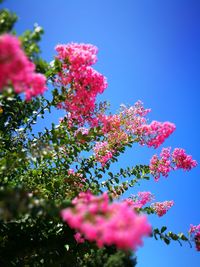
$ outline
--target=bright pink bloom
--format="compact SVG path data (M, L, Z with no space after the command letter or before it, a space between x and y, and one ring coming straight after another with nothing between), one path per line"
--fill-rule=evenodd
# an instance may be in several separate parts
M197 161L192 159L192 156L186 154L184 149L179 148L175 148L172 154L172 159L175 165L175 168L179 169L180 168L184 169L185 170L191 170L192 168L197 166Z
M96 142L95 146L93 148L95 155L95 157L96 161L100 162L102 165L103 166L111 159L113 155L113 151L111 150L109 145L108 142L104 141L105 142Z
M97 94L103 92L107 86L107 83L105 77L90 67L86 67L83 69L77 70L72 73L71 72L67 73L68 79L69 79L68 83L74 84L68 92L65 102L61 103L59 107L67 110L71 115L71 119L76 119L81 125L85 119L90 120L93 114L95 107L95 103ZM62 79L61 82L62 85Z
M126 131L131 133L133 134L137 134L138 128L147 123L147 119L144 117L152 110L148 109L143 108L143 104L139 99L134 105L128 108L124 105L121 105L121 111L119 115L121 118L121 124Z
M138 194L136 195L132 195L131 198L125 199L125 202L130 206L137 209L137 208L141 208L145 206L148 202L151 202L154 198L154 197L151 192L138 192Z
M78 231L74 236L74 237L78 244L79 243L84 243L85 241L85 240Z
M56 78L55 83L63 88L65 87L66 93L66 100L62 103L58 103L58 108L63 108L70 113L70 119L74 121L80 125L84 125L85 122L93 123L96 117L93 117L95 108L95 103L97 95L103 93L107 86L107 82L105 77L90 66L96 62L97 47L87 44L80 44L72 43L67 45L58 45L56 49L58 53L57 59L59 59L61 63L62 69Z
M137 131L139 127L146 123L146 119L145 117L150 111L150 109L144 109L143 104L141 101L137 101L134 105L128 108L124 105L121 105L121 110L119 114L110 115L108 116L104 115L100 115L99 118L99 122L101 122L103 126L102 130L104 134L110 134L110 132L117 131L121 131L133 134Z
M198 232L200 232L200 224L195 226L191 224L190 227L189 232L190 234Z
M86 178L84 178L82 174L79 173L74 171L73 169L69 169L68 172L68 176L64 181L72 186L76 187L76 191L78 189L82 190L82 189L84 186L84 184L86 180Z
M198 232L197 234L196 232L195 238L195 242L197 251L200 251L200 232Z
M89 129L84 127L80 127L79 129L78 127L78 131L77 129L74 134L75 136L79 134L77 133L81 133L83 135L88 135L89 131Z
M193 239L194 237L194 243L195 241L197 251L200 251L200 224L196 226L190 225L189 234L192 235Z
M181 169L186 170L190 170L197 165L196 161L192 159L192 156L186 154L184 149L179 148L175 148L173 152L171 153L170 154L171 148L163 148L160 155L160 160L157 155L155 155L151 158L150 163L150 171L151 173L154 177L157 182L160 177L160 175L167 177L170 171L172 170Z
M35 72L35 66L27 57L21 48L20 42L16 37L9 34L5 34L0 37L0 90L9 86L13 86L15 92L18 93L25 92L26 100L30 100L34 96L41 94L43 94L46 89L45 82L46 84L46 78L41 74Z
M140 138L140 142L143 146L145 144L149 146L150 147L158 148L165 140L167 138L173 133L176 127L175 126L173 123L168 122L160 123L162 122L153 121L151 124L147 125L143 125L139 128L137 133L139 138Z
M73 68L77 68L77 69L82 65L88 66L92 65L96 63L97 59L96 55L98 51L97 47L94 46L90 44L83 44L71 43L69 44L61 44L56 46L56 48L55 48L58 53L58 59L59 59L69 63Z
M156 202L152 204L151 205L151 206L155 212L156 212L159 217L163 216L174 204L174 201L165 201L163 202Z
M136 214L126 203L114 203L110 204L108 196L105 192L102 196L95 196L88 192L84 194L82 191L77 198L75 198L73 202L74 206L73 208L69 208L62 210L61 215L64 221L68 223L70 227L75 229L79 231L87 240L91 241L95 241L99 247L106 245L116 245L117 248L124 249L131 249L135 250L139 245L142 245L142 237L151 234L151 228L147 221L145 216Z
M121 125L121 119L119 115L117 114L111 115L107 115L101 114L98 119L98 122L102 123L102 132L105 134L110 133L110 132L118 130L119 132Z
M101 114L99 117L99 124L102 125L102 131L106 137L110 145L111 143L113 147L117 148L121 146L126 145L130 141L137 140L140 144L145 145L152 146L156 148L162 144L165 140L175 129L175 125L169 122L160 123L162 122L153 121L151 124L147 124L147 120L145 116L150 112L150 109L144 109L142 101L137 101L133 106L128 108L124 105L121 105L121 110L118 114L106 116Z
M170 172L171 168L171 163L170 159L171 155L170 152L171 148L163 148L160 155L161 157L160 161L157 155L154 155L150 161L150 171L151 173L154 177L157 182L160 177L160 175L167 177L169 172Z

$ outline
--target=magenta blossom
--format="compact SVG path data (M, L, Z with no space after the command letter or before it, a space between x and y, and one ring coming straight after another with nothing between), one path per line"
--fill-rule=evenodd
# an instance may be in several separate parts
M25 94L26 100L31 100L31 98L40 94L43 94L46 89L46 79L44 75L35 72L35 66L27 57L24 52L21 48L20 42L16 37L9 34L5 34L0 37L0 91L10 86L13 86L13 88L16 93L20 93L24 92Z
M83 235L85 239L96 242L98 247L101 247L105 245L116 245L117 248L126 250L131 249L135 250L139 245L142 245L142 236L148 236L151 232L151 228L147 221L146 216L137 214L125 203L114 203L110 204L108 196L105 192L102 196L95 196L88 192L85 193L81 192L78 197L73 200L74 207L65 209L61 211L61 215L64 221L68 223L70 227L76 229L79 233Z

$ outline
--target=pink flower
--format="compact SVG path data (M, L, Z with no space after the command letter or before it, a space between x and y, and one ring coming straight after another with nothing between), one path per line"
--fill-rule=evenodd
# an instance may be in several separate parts
M94 46L90 44L85 44L71 43L69 44L57 45L56 48L55 48L58 53L58 57L60 60L67 61L73 68L78 68L82 65L90 66L96 63L97 59L96 55L98 51L97 47Z
M113 151L110 148L108 142L104 141L105 142L96 142L95 146L93 148L95 155L95 157L96 161L100 162L102 165L103 166L111 159L113 155Z
M84 123L88 122L93 124L95 120L95 117L93 117L95 108L95 103L97 95L103 93L107 86L107 82L105 77L90 66L96 62L97 47L87 44L82 44L73 43L66 45L59 45L55 48L58 53L57 59L60 60L62 68L60 72L55 80L55 83L63 88L65 87L66 92L66 98L63 103L59 103L59 107L67 110L70 114L70 119L80 125L84 125Z
M156 212L159 217L163 216L174 204L174 201L165 201L163 202L156 202L152 204L151 205L151 206L155 212Z
M191 170L192 168L197 166L197 162L194 160L193 160L191 155L188 155L186 154L184 149L179 148L175 148L172 154L172 159L175 165L175 168L179 169L180 168L184 169L185 170Z
M68 223L70 227L76 229L83 236L90 241L95 241L99 247L106 245L116 245L117 248L124 249L131 249L135 250L139 245L142 245L142 237L151 234L151 228L147 221L145 216L136 214L126 203L114 203L110 204L108 196L105 192L102 196L95 196L88 192L84 193L82 192L73 202L75 207L66 209L61 211L61 215L64 221Z
M140 127L145 124L146 124L147 120L145 117L151 110L149 109L145 109L143 106L143 104L139 99L134 105L128 108L125 105L121 105L121 111L119 115L120 115L121 120L121 124L124 128L127 131L133 134L136 134L139 128Z
M140 139L140 143L144 145L145 144L146 144L150 147L158 148L165 140L167 138L173 133L176 127L175 126L173 123L168 122L160 123L162 122L153 121L151 124L147 125L143 125L139 128L137 133Z
M89 129L84 127L80 127L79 129L78 127L78 131L77 129L74 134L75 136L79 134L80 133L83 135L88 135L89 131Z
M160 175L167 177L169 172L170 172L171 168L171 164L170 157L171 157L170 152L171 148L163 148L160 155L161 157L160 161L157 155L154 155L150 161L150 171L151 173L154 177L157 182L160 177Z
M148 202L151 202L154 198L154 197L151 192L138 192L138 194L136 195L132 195L131 198L125 199L125 202L130 206L137 209L137 208L141 208L145 206Z
M74 237L78 244L79 243L84 243L85 241L85 240L78 231L74 236Z
M199 251L200 251L200 232L198 232L197 234L196 232L195 238L196 250Z
M43 94L46 89L46 78L41 74L35 73L35 66L27 57L21 48L19 40L16 37L9 34L5 34L0 37L0 90L9 86L13 86L15 92L18 93L25 92L26 100L30 100L31 98L40 94Z
M189 234L192 235L193 238L196 245L197 252L198 251L200 251L200 224L196 226L190 225Z
M80 189L81 191L84 186L84 184L86 180L81 173L76 172L72 169L69 169L68 172L68 176L64 181L69 184L73 187L73 185L76 189L76 190Z
M190 227L189 232L190 234L198 232L200 232L200 224L195 226L191 224Z
M62 108L66 109L71 114L71 118L76 120L81 123L84 122L85 119L90 120L90 117L92 117L95 106L95 102L97 94L102 92L107 88L107 83L105 77L90 67L86 67L77 71L66 73L70 79L70 83L73 83L73 90L69 91L68 96L63 104L62 103Z
M198 165L196 161L192 159L192 156L186 154L184 149L179 148L175 148L173 152L171 153L170 154L171 148L163 148L160 155L160 160L157 155L155 155L151 158L150 163L150 171L151 173L154 177L156 181L158 181L160 177L160 175L167 177L170 171L172 170L181 169L186 170L190 170L194 167Z

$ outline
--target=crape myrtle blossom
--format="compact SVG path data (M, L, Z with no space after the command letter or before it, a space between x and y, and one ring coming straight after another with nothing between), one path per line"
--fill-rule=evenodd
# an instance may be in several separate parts
M66 100L62 103L59 104L59 108L65 109L71 113L72 119L77 120L80 124L84 124L85 121L92 121L92 117L95 107L95 103L97 95L103 93L103 92L107 86L106 78L91 67L85 67L80 69L70 72L66 74L68 78L67 84L68 83L72 84L67 93ZM62 76L60 83L63 84Z
M121 105L121 112L117 115L100 117L103 124L103 132L108 134L114 130L122 130L127 133L134 138L138 139L141 145L145 145L156 148L160 146L165 140L167 138L172 134L175 129L175 124L168 122L161 123L161 122L154 121L147 125L147 120L145 116L152 110L148 109L144 109L142 101L138 101L131 107L127 108L125 105Z
M81 127L77 129L74 134L75 136L79 134L80 133L83 135L88 135L89 131L89 129L84 127Z
M106 192L100 196L95 196L88 192L82 192L71 202L75 205L73 207L67 208L61 211L61 216L64 221L67 222L70 227L76 230L87 240L96 242L97 246L101 247L105 245L115 245L117 248L126 250L131 249L135 250L139 245L142 245L142 237L147 236L151 233L151 228L147 221L146 216L137 214L125 203L109 203L109 198Z
M136 133L139 127L147 123L146 115L152 110L150 109L145 109L143 105L142 101L138 100L134 105L130 107L126 107L124 104L119 107L121 108L120 115L119 113L122 123L122 125L126 131L131 133L134 134Z
M136 134L138 128L146 123L147 123L147 119L145 117L150 111L150 109L144 109L143 104L139 99L134 105L130 107L126 107L125 105L120 105L121 109L119 113L120 114L109 115L109 116L102 114L104 115L101 114L98 119L102 126L102 132L109 135L109 133L118 130L116 131L121 131L126 132L130 134Z
M167 138L174 132L175 128L176 128L174 124L169 122L165 122L163 123L155 121L153 121L148 125L149 124L145 124L140 127L139 128L137 132L138 135L140 140L140 144L149 146L150 147L158 148L165 140Z
M163 148L160 154L160 158L156 155L153 156L150 161L150 171L151 173L154 177L157 182L162 174L165 177L167 177L170 171L173 170L179 169L188 170L188 171L197 166L197 161L193 160L191 155L187 155L184 149L179 148L175 148L173 152L171 154L171 148L170 147L166 148Z
M133 195L129 198L124 200L127 204L133 208L138 209L142 208L143 207L149 202L151 202L154 198L154 197L151 192L147 192L143 191L145 192L138 192L138 194L137 195Z
M15 92L16 93L20 93L24 92L26 100L31 100L31 98L40 94L43 94L46 89L46 79L44 75L35 72L35 65L27 57L21 47L20 41L14 36L9 34L5 34L0 36L0 91L7 88L7 87L12 86Z
M163 148L160 154L161 159L159 160L158 156L156 155L153 156L150 161L150 171L153 176L157 182L160 177L160 175L167 177L169 172L170 172L171 168L171 162L170 158L171 156L170 152L171 148Z
M58 53L58 54L57 58L69 64L71 68L76 69L83 65L88 66L90 66L96 63L97 59L97 55L96 57L98 51L97 47L91 44L85 44L81 43L81 44L74 43L71 43L67 44L60 44L56 46L56 50Z
M172 154L172 160L175 166L174 168L176 169L180 169L180 168L184 170L191 170L192 168L197 166L197 161L192 159L192 157L191 155L187 155L184 149L179 148L175 148Z
M69 184L70 184L72 188L73 186L80 189L84 187L84 183L86 182L86 178L84 178L82 174L74 171L74 169L69 169L68 171L68 175L65 179L64 181Z
M138 192L138 194L137 195L133 195L129 198L124 200L124 202L132 208L136 209L137 212L139 210L137 209L142 209L147 203L152 202L153 199L154 201L154 195L150 192ZM174 201L166 201L162 202L155 202L150 205L150 208L160 217L164 215L174 204Z
M66 90L66 99L61 103L57 106L60 108L66 109L66 111L70 112L71 119L75 121L80 125L84 125L85 122L89 122L92 123L93 118L92 116L94 112L95 107L95 103L97 95L103 93L107 86L107 82L105 77L91 67L97 60L96 53L97 55L97 49L95 46L88 44L82 44L73 43L65 45L60 45L56 46L56 50L58 53L56 59L60 61L62 66L60 71L57 76L56 81L57 84L62 87L64 86Z
M93 148L94 154L95 152L95 157L96 161L100 162L102 165L103 167L109 160L110 159L111 159L113 155L113 151L111 151L110 147L107 141L103 141L105 142L96 142L95 146Z
M89 129L84 127L82 127L78 128L74 133L74 136L77 137L77 141L81 143L85 143L86 142L84 138L84 137L88 136L89 132Z
M74 237L76 241L76 242L80 244L85 242L85 240L78 231L74 236Z
M158 216L160 217L166 214L169 209L174 205L174 201L165 201L163 202L156 202L151 204L151 208L155 211Z
M197 251L200 251L200 224L195 226L194 225L190 225L189 233L194 239L196 246Z
M115 150L116 151L122 147L125 146L130 142L138 141L141 145L145 145L156 148L162 144L165 140L175 129L175 125L169 122L159 123L161 122L153 121L152 123L148 124L145 116L150 112L150 109L144 109L142 101L137 101L133 106L128 108L124 105L121 105L121 110L118 114L110 115L100 114L98 118L100 124L102 128L102 132L104 135L105 139L108 144L106 150L108 153L108 147L110 148L110 152L113 156ZM99 161L97 158L100 158L96 156L96 160Z

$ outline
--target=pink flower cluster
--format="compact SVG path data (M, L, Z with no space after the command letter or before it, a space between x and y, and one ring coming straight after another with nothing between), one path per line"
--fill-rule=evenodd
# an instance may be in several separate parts
M98 122L102 124L102 132L105 134L109 134L111 132L115 131L119 131L121 127L121 119L119 115L120 114L108 115L101 114L98 118Z
M187 155L184 149L179 148L175 148L172 154L172 159L174 163L176 168L178 169L180 168L184 170L191 170L191 168L198 166L196 160L193 160L191 155Z
M56 46L56 50L58 53L58 58L62 61L64 61L71 65L73 68L74 69L78 69L81 65L90 66L96 63L97 59L96 55L97 55L98 50L96 46L89 44L85 44L69 43L71 44L62 45L64 44L58 45Z
M137 209L140 208L144 207L147 203L152 201L154 198L154 197L151 192L138 192L138 194L136 195L134 195L130 198L125 200L126 203L130 206Z
M127 205L137 210L143 208L146 204L150 202L154 199L154 195L150 192L138 192L138 194L136 195L132 195L131 198L125 199L124 202L128 204ZM163 202L155 202L150 205L150 206L159 217L163 216L174 204L174 202L172 201L165 201Z
M101 162L103 167L107 161L111 158L113 154L117 149L122 147L127 144L130 140L130 136L134 133L137 128L146 122L146 119L142 116L144 116L151 110L147 109L144 109L142 102L138 100L133 107L128 108L124 105L121 106L121 111L119 114L109 115L100 114L98 118L98 124L102 126L102 133L104 134L107 143L101 142L96 144L94 150L98 152L95 155L97 161ZM100 147L98 146L103 144L105 149L95 149ZM101 154L101 157L98 156Z
M150 109L144 109L143 104L141 101L137 101L134 105L128 108L124 105L121 105L121 110L119 114L110 115L108 116L104 115L100 115L98 119L99 121L102 125L102 130L104 134L110 134L110 132L119 131L121 131L133 134L137 131L139 127L146 123L147 121L145 117L150 111Z
M139 245L142 245L142 236L148 236L151 232L151 228L147 221L146 217L143 215L138 215L125 203L114 203L110 204L108 196L105 192L102 196L95 196L88 192L84 194L82 191L79 196L72 201L74 207L65 209L61 211L61 215L64 221L68 223L70 227L76 229L86 239L90 241L95 241L98 247L102 247L104 245L108 246L113 245L120 249L131 249L135 250Z
M157 182L160 177L160 175L167 177L169 172L170 172L171 168L171 162L170 158L171 156L170 152L171 148L163 148L161 153L160 155L161 159L159 160L158 156L156 155L153 156L150 161L150 171L151 173L154 177Z
M173 123L167 122L162 123L160 122L154 121L150 123L152 124L146 125L148 124L143 125L139 128L137 133L139 137L140 141L140 142L143 146L145 144L149 146L150 147L158 148L165 140L167 138L173 133L176 127L175 126Z
M150 163L150 171L151 173L154 177L157 182L160 177L160 175L167 177L170 171L178 169L189 170L194 167L197 166L197 161L193 160L191 155L187 155L184 149L179 148L175 148L173 152L171 153L170 154L171 148L163 148L160 155L160 160L157 155L155 155L151 158Z
M133 106L128 108L124 105L121 105L121 110L119 114L109 115L100 114L98 118L98 123L102 128L102 132L104 135L107 145L110 149L110 156L116 151L130 142L134 140L139 141L140 144L145 145L152 146L156 148L162 144L165 140L175 129L175 125L169 122L160 123L162 122L153 121L151 124L147 124L147 120L145 117L150 111L150 109L144 109L142 101L137 101ZM156 158L153 159L156 160Z
M113 151L111 151L111 149L107 141L103 141L105 142L96 142L95 146L93 148L94 154L95 152L95 157L96 161L100 162L102 165L103 166L107 163L109 159L111 159L113 155Z
M174 204L174 201L166 201L162 202L156 202L152 204L151 203L151 207L156 213L159 217L163 216Z
M97 53L97 49L95 46L88 44L80 44L72 43L67 45L59 45L55 48L58 53L57 59L61 60L62 66L62 71L58 73L58 77L56 80L57 84L61 86L65 86L66 92L66 99L63 103L59 103L58 107L66 109L70 113L71 119L77 121L81 126L86 122L90 122L94 119L92 117L95 107L95 103L97 94L101 94L107 88L107 83L105 77L90 66L97 61L96 55Z
M124 105L121 105L121 109L120 116L122 123L121 123L123 127L126 131L131 133L134 134L138 131L138 128L147 123L147 119L144 117L152 110L150 109L145 109L143 106L143 104L139 99L134 105L128 108Z
M83 135L88 135L89 131L89 129L84 127L80 127L79 129L78 127L78 131L77 129L74 134L75 136L79 134L77 133L81 133Z
M77 232L74 236L74 237L76 241L76 242L80 244L80 243L84 243L85 241L85 240L79 232Z
M20 93L24 92L25 94L26 100L30 100L33 97L43 93L46 89L46 78L41 74L35 72L35 66L27 57L21 48L20 42L16 37L9 34L5 34L0 37L0 90L9 86L13 86L15 92Z
M189 234L193 236L196 246L197 251L200 251L200 224L196 226L191 225L189 230Z
M78 190L78 187L81 191L81 187L82 189L86 180L83 176L82 174L76 172L72 169L69 169L68 172L68 176L65 180L65 182L71 185L72 186L76 187Z

